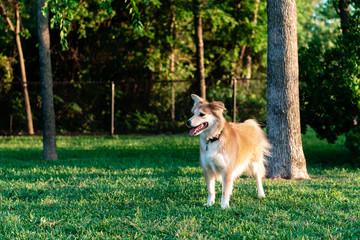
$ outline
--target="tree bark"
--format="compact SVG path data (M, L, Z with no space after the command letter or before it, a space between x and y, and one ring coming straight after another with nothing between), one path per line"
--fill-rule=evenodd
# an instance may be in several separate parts
M175 14L172 8L171 10L171 17L170 30L170 34L172 37L172 41L173 41L170 46L171 50L170 63L170 68L171 80L174 81L175 79L175 50L174 46L175 36ZM173 81L171 84L171 117L172 121L175 121L175 87Z
M267 108L267 130L268 138L273 146L272 155L268 160L267 173L267 177L272 178L299 179L305 179L309 178L306 167L306 162L302 146L300 122L299 97L298 76L298 57L297 34L297 19L296 4L295 0L268 0L267 10L268 16L268 55Z
M53 84L51 63L50 46L50 42L49 23L48 12L45 17L41 11L42 8L47 0L37 0L38 22L39 53L40 69L41 80L42 86L42 102L43 122L44 126L43 133L43 156L45 160L54 160L58 159L56 141L55 115L54 111L53 94Z
M204 56L204 47L203 38L202 25L201 10L202 4L198 1L200 0L193 0L194 8L194 12L195 34L196 56L196 77L198 81L200 84L200 89L201 97L206 100L206 86L205 77Z
M349 32L350 23L349 22L350 8L349 4L349 0L339 0L338 7L339 11L337 11L340 17L342 33L345 34L348 32Z
M16 2L15 5L16 23L16 27L15 34L17 47L18 49L21 72L23 86L24 98L26 113L28 129L29 136L34 134L33 122L31 108L29 96L28 91L27 79L26 74L25 63L23 53L20 36L20 18L18 2Z
M251 48L247 48L248 52L247 50L248 53L246 57L246 78L245 83L247 84L245 84L247 89L248 89L250 85L250 81L252 74L252 58L251 53L252 55L252 50Z
M22 47L20 35L20 23L19 2L15 1L14 5L15 17L15 27L6 12L4 7L0 1L0 12L3 17L8 24L10 29L13 33L14 34L19 56L20 67L21 73L23 90L24 94L24 102L25 106L28 129L29 136L34 134L33 122L30 101L28 92L28 88L26 74L26 70L24 61L24 57Z
M247 53L246 60L246 70L247 68L246 75L246 87L249 88L250 84L250 80L252 76L252 57L253 51L251 47L249 47L246 52ZM255 0L255 7L254 11L253 27L255 27L257 23L258 14L259 4L260 0ZM253 41L253 40L255 37L255 31L253 28L251 38L251 46Z

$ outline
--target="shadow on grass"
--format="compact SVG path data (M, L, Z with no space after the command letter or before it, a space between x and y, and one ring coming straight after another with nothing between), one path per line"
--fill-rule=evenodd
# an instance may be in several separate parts
M159 149L138 149L134 150L124 149L118 149L98 148L95 150L75 150L59 149L58 152L59 159L54 161L50 160L46 161L42 160L42 150L34 149L2 151L0 155L1 159L0 162L3 167L20 168L28 168L38 166L48 166L57 165L72 166L85 167L89 168L94 167L119 169L134 168L164 167L177 165L178 166L182 166L193 165L194 163L198 163L199 155L198 150L189 148Z
M351 170L360 167L360 158L353 155L345 146L345 136L339 136L336 142L330 145L326 140L322 140L318 139L316 134L314 130L308 127L306 134L302 135L303 147L305 155L308 168L313 169L320 169L343 168Z
M184 136L174 137L165 136L149 137L126 137L120 136L114 139L113 137L91 138L65 138L61 139L63 147L58 147L58 152L59 160L53 161L42 161L42 149L38 147L28 147L31 142L27 138L24 147L15 148L11 150L7 149L0 151L0 164L2 168L12 168L16 169L29 168L46 168L54 166L109 169L118 170L133 169L156 168L169 169L189 166L194 167L199 167L199 159L198 140L190 139ZM308 131L308 134L303 136L303 145L308 167L311 169L325 169L337 167L352 169L360 166L360 160L351 155L349 151L344 148L344 138L340 138L335 144L328 144L325 142L317 139L314 131ZM103 145L109 143L109 148Z
M325 169L337 167L338 168L354 169L360 167L360 159L355 157L349 150L342 146L330 144L326 146L317 145L304 147L304 151L308 167L315 168L325 168Z

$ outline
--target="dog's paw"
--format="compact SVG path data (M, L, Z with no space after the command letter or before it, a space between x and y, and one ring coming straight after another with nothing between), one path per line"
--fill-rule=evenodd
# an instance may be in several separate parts
M259 199L266 198L265 194L259 194L258 197Z
M229 197L223 195L221 201L221 207L222 209L226 209L229 208L229 199L230 201Z
M214 199L209 200L211 199L209 199L206 204L203 205L209 207L213 205L214 205L215 201Z
M227 202L222 202L221 205L222 210L223 209L227 209L230 208L229 203Z

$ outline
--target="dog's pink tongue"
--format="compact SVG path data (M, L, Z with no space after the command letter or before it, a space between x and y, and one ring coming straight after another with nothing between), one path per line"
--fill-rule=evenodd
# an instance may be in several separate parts
M192 136L194 135L197 128L191 128L189 132L189 135Z

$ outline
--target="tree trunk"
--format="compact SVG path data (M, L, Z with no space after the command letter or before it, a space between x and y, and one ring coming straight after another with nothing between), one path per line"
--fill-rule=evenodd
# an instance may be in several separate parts
M17 0L14 4L15 15L16 19L15 28L10 19L6 14L4 6L0 3L1 13L6 20L10 28L10 29L14 34L17 47L19 55L19 58L21 73L23 90L24 94L24 102L25 106L28 129L29 136L34 134L33 122L30 102L29 98L28 89L24 59L21 42L20 33L20 21L19 4Z
M26 114L28 129L29 136L34 134L33 122L31 108L29 96L28 91L28 86L27 82L25 65L24 60L20 37L20 35L17 31L16 36L16 42L18 50L19 56L20 67L21 69L22 83L24 95L24 99Z
M171 10L171 17L170 30L170 34L172 37L172 42L170 46L171 50L170 68L171 80L174 81L175 79L175 50L174 46L175 36L175 14L172 8ZM175 121L175 87L173 81L171 84L171 117L172 121Z
M47 0L37 0L38 22L39 53L40 69L41 80L42 86L42 102L43 122L44 126L43 133L43 156L45 160L54 160L58 159L56 141L55 115L54 111L53 94L53 84L51 63L50 48L50 42L49 23L48 12L45 17L41 11L42 8Z
M200 0L193 0L194 6L194 12L195 34L196 56L196 77L197 79L200 84L200 89L201 97L206 100L206 88L205 77L204 56L204 45L203 40L202 25L201 10L202 4L198 1Z
M241 71L243 66L243 60L245 56L245 52L247 48L246 44L245 46L244 44L241 48L239 59L237 60L236 65L237 66L235 72L235 77L241 79L243 78ZM245 85L246 82L243 80L241 80L241 84L244 85Z
M295 0L268 0L267 10L268 16L268 56L267 109L267 130L268 138L273 146L272 155L268 160L267 172L267 176L271 178L300 179L305 179L309 178L306 167L306 162L302 146L300 122L298 74L297 23L297 19L296 4Z
M246 77L246 84L247 88L249 88L252 75L252 57L253 51L251 47L249 47L247 52L246 63L247 72ZM255 8L253 14L254 12L253 27L255 27L257 23L259 4L260 0L255 0ZM251 38L251 45L253 45L253 41L255 37L255 31L253 28Z
M337 13L338 13L340 17L342 33L345 34L348 32L349 32L349 14L350 16L349 10L350 12L349 0L339 0ZM336 5L335 8L336 10Z
M246 88L248 89L250 85L250 81L252 74L252 55L251 57L252 52L251 48L247 48L248 52L247 50L248 53L246 57L246 78L245 82L246 84Z
M16 20L15 27L8 16L2 3L0 1L0 13L8 24L10 29L13 33L14 34L17 47L19 55L20 68L21 68L22 83L24 94L24 99L26 114L29 135L33 135L34 133L33 122L31 108L28 91L27 84L26 72L23 53L22 48L20 34L20 22L19 3L17 0L14 4L14 7Z

